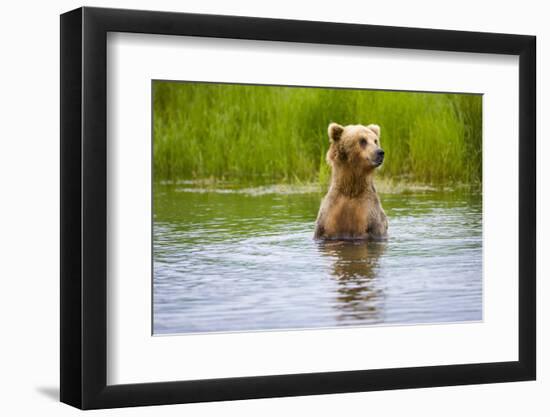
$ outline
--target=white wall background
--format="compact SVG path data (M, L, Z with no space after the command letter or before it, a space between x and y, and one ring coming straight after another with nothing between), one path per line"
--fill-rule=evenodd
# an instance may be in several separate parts
M0 227L1 278L3 285L0 306L1 341L0 346L0 409L2 415L25 415L35 413L64 416L77 414L76 410L58 402L59 272L59 14L82 5L76 1L65 0L54 2L9 2L3 5L1 26L0 109L2 123L0 155L0 181L2 192ZM538 284L538 381L534 382L439 388L186 405L100 411L93 415L151 415L236 416L323 415L348 414L441 416L488 415L511 416L521 414L533 416L548 415L547 394L550 390L550 363L548 359L550 331L550 307L544 301L550 297L550 285L545 279L550 271L550 261L545 255L550 249L550 222L539 214L550 209L550 191L542 189L550 178L550 168L541 166L550 156L548 147L541 139L549 134L550 123L543 119L550 95L550 85L541 74L548 72L550 32L544 3L530 0L489 2L465 0L449 3L437 1L390 1L378 2L343 0L325 3L284 0L265 2L250 0L207 0L183 2L163 0L89 1L85 5L206 13L241 15L464 30L533 34L538 36L538 159L539 165Z

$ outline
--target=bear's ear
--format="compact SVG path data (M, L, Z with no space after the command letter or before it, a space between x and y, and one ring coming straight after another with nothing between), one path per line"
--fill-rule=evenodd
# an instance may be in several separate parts
M366 127L371 130L380 138L380 126L375 124L371 124Z
M328 127L328 135L330 139L331 140L335 142L339 141L341 137L344 127L336 123L330 123Z

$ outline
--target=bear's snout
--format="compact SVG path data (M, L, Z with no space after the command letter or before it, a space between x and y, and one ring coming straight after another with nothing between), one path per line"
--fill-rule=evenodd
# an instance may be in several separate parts
M379 166L383 162L385 153L383 149L382 150L381 148L376 151L376 157L375 164L376 162Z

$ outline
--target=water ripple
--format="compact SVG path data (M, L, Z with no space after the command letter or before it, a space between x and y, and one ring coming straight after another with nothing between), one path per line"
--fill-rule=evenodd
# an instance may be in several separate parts
M212 193L178 189L156 193L154 227L154 333L173 333L262 330L398 323L428 323L482 320L482 244L480 195L426 193L419 195L386 195L381 198L390 220L390 236L387 242L351 243L319 243L312 240L314 222L321 195L308 191L278 194L271 189L254 194L244 192Z

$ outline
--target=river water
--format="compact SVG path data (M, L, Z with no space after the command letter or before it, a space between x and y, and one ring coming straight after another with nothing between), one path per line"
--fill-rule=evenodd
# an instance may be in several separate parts
M321 243L313 240L314 223L322 195L318 187L298 186L293 187L277 186L242 188L229 187L201 188L192 184L155 184L153 238L153 333L161 334L272 330L396 324L446 323L482 320L482 194L465 191L430 191L381 194L381 200L389 220L389 239L384 242L341 242Z

